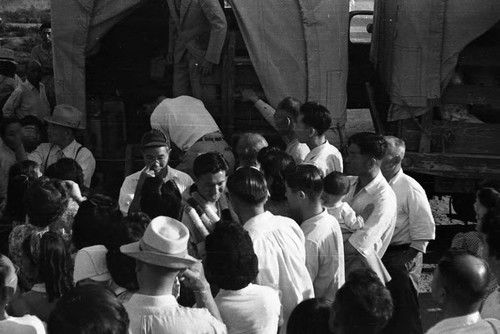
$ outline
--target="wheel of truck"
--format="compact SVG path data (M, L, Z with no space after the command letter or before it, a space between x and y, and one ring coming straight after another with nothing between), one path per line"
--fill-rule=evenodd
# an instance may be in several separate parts
M456 213L458 217L456 218L467 222L476 222L476 216L474 208L475 194L456 194L452 195L450 199L452 207Z

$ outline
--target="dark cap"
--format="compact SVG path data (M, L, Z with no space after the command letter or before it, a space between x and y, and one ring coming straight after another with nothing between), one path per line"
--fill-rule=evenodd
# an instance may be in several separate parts
M162 131L154 129L150 131L145 133L142 138L141 143L142 148L158 147L162 147L166 146L166 147L170 148L170 140Z

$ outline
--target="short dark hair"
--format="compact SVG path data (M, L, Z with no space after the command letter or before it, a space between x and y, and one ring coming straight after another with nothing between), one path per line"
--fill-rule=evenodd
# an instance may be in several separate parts
M485 297L488 288L490 273L487 263L482 259L464 251L448 250L443 256L437 264L437 268L444 287L451 298L462 305L471 305L479 302ZM463 264L463 260L467 257L471 257L478 264L482 264L486 274L471 274L474 269L474 273L477 269Z
M330 334L328 322L331 304L326 300L322 298L313 298L302 301L295 307L290 316L287 326L287 333L292 334Z
M222 221L217 223L213 232L207 236L205 242L207 275L210 281L214 284L223 289L230 290L238 290L243 288L255 280L258 274L258 260L253 248L253 243L248 233L240 224L230 221Z
M98 285L80 285L72 289L59 300L51 314L48 323L48 331L52 334L64 334L68 333L79 334L128 334L129 318L125 309L113 292L106 288Z
M305 102L300 108L300 112L303 116L302 122L307 125L312 127L317 131L318 135L323 135L330 127L332 122L332 118L330 113L326 107L316 102Z
M235 173L228 178L227 184L227 188L229 191L231 196L234 196L243 201L249 204L253 204L253 205L261 203L268 197L268 191L266 181L264 175L258 170L252 167L243 167L238 169Z
M141 190L141 202L140 200L141 211L147 214L152 219L153 219L159 216L167 216L179 220L182 212L182 204L181 206L182 199L180 191L174 180L168 180L166 183L162 178L156 177L152 177L146 179Z
M2 118L0 122L0 137L4 137L6 133L8 127L12 124L16 124L16 123L22 126L22 124L20 120L16 118Z
M270 194L272 200L281 201L286 201L285 191L286 191L284 174L285 176L286 171L295 168L295 162L289 154L282 150L276 147L264 147L259 153L257 159L266 178L272 177L272 184L268 185Z
M73 181L78 184L81 190L84 186L84 177L83 170L79 163L75 160L70 158L62 158L47 167L44 174L45 176L61 180L68 180Z
M500 259L500 211L497 209L491 209L486 212L483 218L482 231L485 235L487 244L488 244L489 256L493 256L497 259Z
M334 316L333 321L333 329L338 328L342 328L344 333L357 334L373 334L380 333L392 316L393 308L393 304L390 292L382 283L376 274L371 269L359 269L350 273L345 283L337 292L332 308Z
M39 31L42 32L44 31L42 30L48 29L50 28L51 30L51 22L50 22L46 21L48 22L43 22L40 26Z
M500 207L500 194L496 189L488 187L484 187L486 188L480 188L477 192L476 194L479 201L482 205L488 209L492 209L498 207Z
M355 144L360 148L360 153L374 158L380 160L385 156L387 149L387 143L385 139L382 135L374 133L368 132L360 132L351 136L348 141L348 145Z
M99 194L94 194L85 201L81 203L77 213L74 218L72 239L74 247L79 250L86 247L97 245L104 245L110 237L110 228L115 222L120 220L122 217L117 201L107 196Z
M30 185L38 178L36 168L39 167L38 163L30 160L24 160L13 165L9 170L9 176L7 190L7 197L5 209L5 213L11 220L24 221L26 217L26 212L23 200L25 194Z
M295 121L296 121L299 114L301 105L302 105L301 102L292 97L285 97L284 99L279 102L276 108L276 110L280 109L285 111L292 116Z
M30 224L39 227L46 227L61 217L68 208L69 196L65 186L62 181L45 177L41 177L36 180L34 180L32 185L27 190L24 196L24 203L27 215L30 220Z
M295 192L302 191L312 200L317 200L320 198L323 191L323 180L322 175L320 171L316 166L309 164L300 164L302 165L297 165L295 169L287 172L286 176L285 174L286 184Z
M350 189L350 185L348 177L342 173L337 171L333 171L324 178L324 191L329 194L337 196L342 196L348 193Z
M196 178L208 173L215 174L221 171L227 172L229 168L228 164L224 157L220 153L216 152L209 152L200 155L196 157L193 163L193 173Z

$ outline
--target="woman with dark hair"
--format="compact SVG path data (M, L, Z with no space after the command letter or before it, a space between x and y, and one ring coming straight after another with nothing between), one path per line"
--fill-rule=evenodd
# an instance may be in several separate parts
M260 163L261 169L266 179L268 189L270 194L270 198L265 205L266 210L276 215L289 216L289 206L285 194L286 189L284 176L287 170L293 170L295 167L295 163L292 157L287 153L275 147L266 147L261 149L258 155L258 162Z
M211 285L219 286L220 290L214 299L216 303L222 318L228 329L228 333L267 333L272 334L277 332L281 307L278 291L266 286L252 284L258 274L258 260L253 248L253 243L247 231L238 223L230 221L222 221L217 223L214 232L207 236L205 243L206 251L206 260L205 265L207 279Z
M41 177L33 182L26 192L24 197L24 201L27 217L27 223L14 227L9 237L9 255L15 264L21 268L19 275L20 279L20 284L23 289L30 289L33 283L32 278L26 275L23 269L22 258L22 244L25 239L35 234L40 235L50 230L59 234L68 244L71 238L73 219L78 209L78 204L70 197L66 183L44 177Z
M107 196L99 194L95 194L90 197L81 203L77 213L74 219L72 240L73 246L76 250L95 245L105 245L110 236L110 228L122 218L117 201Z
M127 312L123 306L113 293L104 287L93 285L86 285L73 288L59 300L48 321L48 333L53 334L128 334L129 318Z
M10 306L10 313L16 316L21 316L27 314L31 314L36 316L45 322L48 321L49 316L58 299L70 290L73 284L72 280L71 263L71 259L67 250L63 239L59 234L52 232L45 232L38 243L36 239L40 238L40 234L35 234L28 238L24 244L27 258L30 258L37 272L36 283L29 291L25 293L19 298L13 301Z
M174 180L170 180L166 182L161 178L151 177L145 180L142 188L140 205L142 213L145 213L152 219L159 216L167 216L179 220L181 215L181 201L182 199L180 191Z
M329 334L329 322L330 304L325 299L319 298L313 298L311 299L305 300L298 304L292 312L287 327L287 334Z
M62 158L48 167L45 171L44 175L50 178L55 178L64 181L72 181L76 183L79 187L83 195L87 194L87 189L84 184L84 176L83 171L81 167L76 160L69 158Z

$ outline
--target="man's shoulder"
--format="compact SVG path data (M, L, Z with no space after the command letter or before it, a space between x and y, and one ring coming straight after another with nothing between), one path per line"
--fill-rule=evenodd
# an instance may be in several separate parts
M169 167L169 171L168 178L171 179L177 179L184 184L189 185L191 185L193 182L192 178L188 174L184 172L171 167Z

